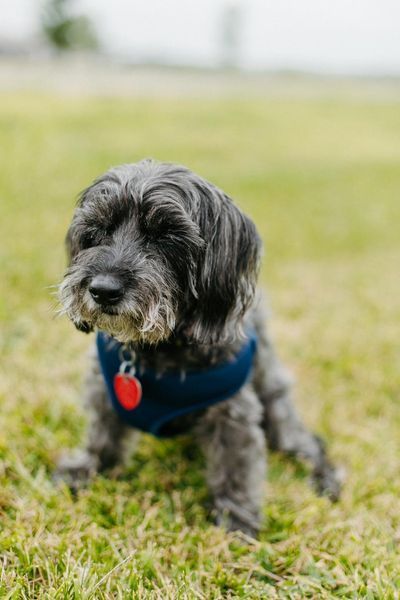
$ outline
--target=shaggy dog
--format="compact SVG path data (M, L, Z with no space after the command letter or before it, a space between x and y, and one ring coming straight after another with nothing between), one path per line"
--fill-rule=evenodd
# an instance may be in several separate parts
M81 196L67 235L70 264L58 291L63 310L81 332L98 331L91 367L87 377L85 397L91 416L85 448L60 461L56 475L76 487L97 472L114 465L122 458L123 442L128 435L138 436L140 429L164 436L191 430L206 454L208 479L218 524L253 535L259 530L266 469L266 446L307 460L311 464L313 481L318 492L336 500L341 489L337 472L328 459L320 439L306 429L293 407L290 378L274 352L256 290L261 244L254 224L224 192L183 166L146 160L113 168L97 179ZM114 372L107 364L114 361Z

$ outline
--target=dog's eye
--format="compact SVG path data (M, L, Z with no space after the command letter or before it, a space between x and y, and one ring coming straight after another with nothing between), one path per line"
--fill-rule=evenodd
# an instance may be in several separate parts
M96 245L97 242L96 237L92 232L87 232L81 237L80 244L83 249L87 249L92 247Z

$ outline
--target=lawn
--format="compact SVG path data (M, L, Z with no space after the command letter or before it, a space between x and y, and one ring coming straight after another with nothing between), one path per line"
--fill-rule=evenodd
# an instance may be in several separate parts
M87 599L98 598L216 599L221 598L398 598L400 586L400 360L400 104L393 99L333 98L172 99L64 98L51 95L12 93L0 96L1 304L0 511L1 598ZM273 315L272 329L282 356L297 376L297 403L307 423L325 437L334 460L346 469L347 479L341 501L333 506L310 491L305 468L278 455L270 455L262 534L254 542L214 527L209 521L202 460L188 439L162 442L145 436L126 467L98 479L75 499L66 488L55 488L50 477L62 448L77 446L84 433L85 419L79 393L89 339L54 314L53 285L60 280L65 264L63 238L79 191L108 166L147 157L182 162L225 189L255 219L266 246L260 282L268 289Z

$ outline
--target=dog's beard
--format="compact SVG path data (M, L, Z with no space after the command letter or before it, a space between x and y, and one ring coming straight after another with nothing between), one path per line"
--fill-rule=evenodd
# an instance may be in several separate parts
M162 310L159 305L150 306L148 314L143 314L138 311L134 314L126 313L109 314L102 312L91 313L89 317L82 320L92 323L92 326L107 333L122 343L138 342L152 344L156 344L169 338L174 328L175 324L174 316L169 314L168 311Z
M165 290L160 281L152 282L151 291L147 289L143 290L143 296L147 300L146 304L132 297L124 299L118 306L103 309L96 304L85 287L81 286L81 280L77 281L77 269L71 268L59 287L59 297L62 307L59 312L68 316L78 328L90 330L96 328L107 333L122 343L142 343L155 344L166 340L171 336L176 324L176 307L169 289Z

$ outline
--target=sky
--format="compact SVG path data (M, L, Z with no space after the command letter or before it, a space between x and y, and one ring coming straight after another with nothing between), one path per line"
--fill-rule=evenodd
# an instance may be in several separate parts
M238 58L240 65L248 68L293 69L331 73L400 75L400 0L274 0L234 0L240 15ZM93 20L105 50L133 61L161 58L168 62L214 66L221 61L221 25L224 8L233 0L75 0L76 9L89 15ZM0 0L0 40L22 40L32 36L38 31L39 0Z

